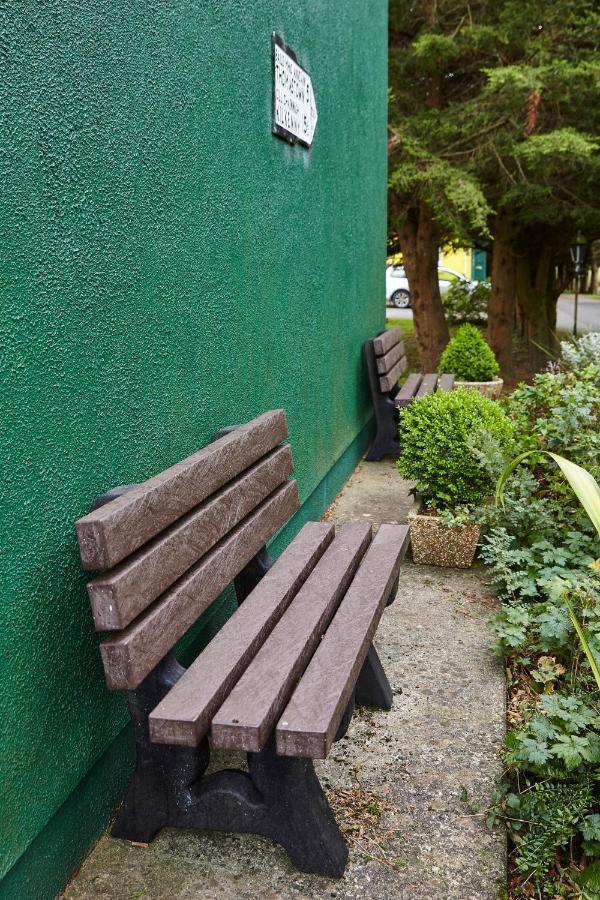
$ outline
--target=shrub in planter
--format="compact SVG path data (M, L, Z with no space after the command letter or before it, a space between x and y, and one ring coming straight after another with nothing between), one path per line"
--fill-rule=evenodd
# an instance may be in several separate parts
M430 510L424 515L414 515L410 518L413 559L421 563L465 567L471 564L479 535L479 527L463 515L461 523L445 528L434 513L453 513L462 508L476 505L493 493L493 476L480 465L470 450L473 434L477 432L489 434L503 451L509 453L513 445L512 425L498 404L476 391L457 390L431 394L412 404L402 412L399 426L402 454L398 462L399 471L404 477L416 481L424 506Z
M476 327L470 324L465 324L460 327L445 349L440 359L439 368L440 372L449 373L456 375L458 387L465 386L477 388L481 392L493 397L498 395L502 389L503 381L497 377L500 370L495 355Z

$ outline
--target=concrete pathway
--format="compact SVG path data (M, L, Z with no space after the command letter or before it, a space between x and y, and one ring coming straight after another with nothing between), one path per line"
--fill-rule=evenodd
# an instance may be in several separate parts
M490 636L485 623L495 605L478 569L466 571L417 567L408 561L402 568L397 600L385 613L375 641L396 696L392 713L362 709L354 718L346 738L336 744L328 760L316 766L351 848L346 875L338 881L298 873L283 850L263 838L164 830L149 847L139 847L104 836L64 894L65 900L258 900L346 898L368 900L496 900L505 877L505 834L487 831L477 805L486 805L501 769L498 752L504 734L504 679L502 665L488 651ZM361 463L326 516L333 521L403 521L412 503L408 493L410 485L399 478L392 462ZM237 763L231 756L215 754L215 762L227 767Z

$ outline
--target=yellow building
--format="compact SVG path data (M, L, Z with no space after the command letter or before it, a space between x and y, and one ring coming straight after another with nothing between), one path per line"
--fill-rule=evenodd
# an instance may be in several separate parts
M487 279L487 255L485 251L478 248L459 248L445 247L439 253L439 265L464 275L466 278L481 281ZM386 258L386 265L402 265L403 260L402 253L397 253Z
M473 252L471 248L461 248L455 249L448 247L444 247L440 253L439 262L440 265L458 272L470 280L472 276Z

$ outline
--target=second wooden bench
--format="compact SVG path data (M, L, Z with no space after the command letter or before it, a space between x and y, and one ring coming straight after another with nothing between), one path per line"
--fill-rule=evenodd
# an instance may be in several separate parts
M399 457L401 450L398 439L398 409L405 407L414 400L436 391L451 391L454 386L455 376L450 374L410 374L402 386L398 384L399 377L406 371L407 361L401 327L396 327L382 332L376 337L365 342L364 351L377 427L376 436L365 458L370 461L376 461L385 456Z

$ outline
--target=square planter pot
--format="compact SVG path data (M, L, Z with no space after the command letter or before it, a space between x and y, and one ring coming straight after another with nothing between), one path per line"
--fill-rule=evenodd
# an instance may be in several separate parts
M480 525L476 524L448 528L441 525L437 516L418 513L408 514L413 559L415 563L445 567L468 568L472 564L480 534Z
M497 399L500 395L504 384L503 379L494 379L496 380L485 382L475 382L455 380L454 385L455 389L461 388L469 388L477 390L484 395L492 399Z

